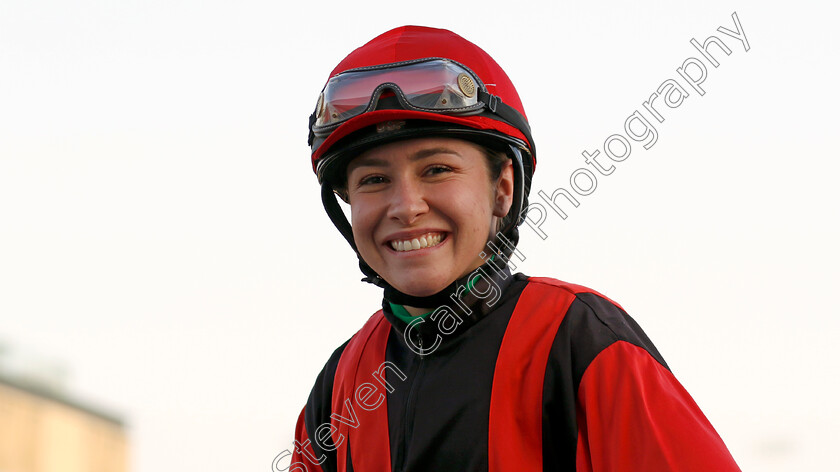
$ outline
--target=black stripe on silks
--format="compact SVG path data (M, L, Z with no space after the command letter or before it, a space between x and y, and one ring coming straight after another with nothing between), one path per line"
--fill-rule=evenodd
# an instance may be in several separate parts
M602 297L592 293L578 294L578 300L587 305L604 326L614 334L616 341L621 340L642 348L649 352L664 368L670 369L661 355L652 342L633 318L622 309ZM575 386L575 392L579 385L581 376L592 360L582 363L575 368L577 380ZM609 343L594 353L593 358L609 345Z
M667 369L667 364L653 344L636 322L623 310L608 300L594 293L578 293L568 310L559 328L551 349L544 381L543 396L544 411L543 438L544 470L575 470L576 447L578 435L576 416L577 394L584 372L599 353L617 341L625 341L642 348L649 352L657 361Z
M320 466L324 472L337 472L337 466L336 451L325 451L315 442L315 430L324 423L330 424L332 396L335 374L341 356L349 340L335 350L318 376L308 399L304 415L304 422L311 445L316 457L326 455L326 459Z
M387 380L397 388L388 395L389 432L391 441L392 467L394 471L410 470L443 472L456 471L479 471L488 469L488 443L489 411L496 360L505 331L515 306L526 284L525 280L515 279L489 313L464 332L446 339L436 351L421 358L406 347L402 336L390 336L385 357L408 376L404 382L389 376Z
M349 441L347 442L346 455L346 472L354 472L354 468L352 463L351 452L351 447Z

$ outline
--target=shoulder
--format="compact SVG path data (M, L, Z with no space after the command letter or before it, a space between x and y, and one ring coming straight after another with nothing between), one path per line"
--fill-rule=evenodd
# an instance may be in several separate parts
M554 312L551 316L562 316L564 325L572 325L578 332L590 330L592 334L599 333L615 340L635 341L635 343L650 342L646 339L637 339L642 331L640 327L618 302L589 287L547 277L530 277L516 274L527 282L520 299L535 308ZM555 309L550 311L552 303Z
M534 277L517 274L520 279L526 280L529 286L536 287L540 287L546 290L555 290L569 295L575 297L582 294L590 294L596 297L607 301L616 307L621 308L619 304L594 289L581 285L572 283L549 277Z
M561 368L572 367L577 381L597 356L615 344L627 343L641 349L636 350L643 355L649 354L658 363L667 369L667 364L645 332L620 304L597 291L588 287L551 278L541 277L526 277L527 283L520 298L523 310L541 313L540 318L552 320L557 327L551 349L550 362Z

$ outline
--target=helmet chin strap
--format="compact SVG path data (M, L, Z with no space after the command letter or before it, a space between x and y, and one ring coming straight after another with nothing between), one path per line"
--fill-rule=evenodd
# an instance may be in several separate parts
M327 178L321 182L321 196L324 207L332 222L357 254L360 268L365 276L362 281L373 284L384 289L384 297L392 303L423 308L428 308L446 305L450 300L450 295L457 292L458 288L465 285L472 273L456 280L439 292L430 296L418 297L403 293L392 286L366 263L359 252L352 232L352 228L336 197L336 193ZM508 214L519 215L509 220L506 226L497 233L508 240L504 242L499 241L499 237L492 237L485 246L489 254L498 254L500 262L495 264L488 255L485 263L480 267L486 269L492 263L494 271L498 271L500 266L504 266L510 258L519 240L518 225L524 220L526 208L524 208L525 180L522 151L514 145L508 145L508 154L513 163L514 177L514 190L513 201Z

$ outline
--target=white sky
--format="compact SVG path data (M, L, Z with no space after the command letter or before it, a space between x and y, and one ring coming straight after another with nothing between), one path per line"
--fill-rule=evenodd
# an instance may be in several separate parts
M354 256L323 213L305 142L307 119L329 71L343 56L381 32L404 23L450 28L487 50L507 70L521 93L540 153L533 192L567 186L570 173L584 164L580 151L598 149L655 90L688 56L700 57L688 40L716 34L733 49L707 77L704 97L693 93L658 126L659 140L649 151L638 146L565 220L548 217L544 242L524 227L522 272L588 285L619 301L640 323L720 433L744 471L827 470L840 468L834 444L840 430L837 339L840 330L835 288L838 282L838 150L832 134L838 126L837 9L824 3L736 1L691 2L521 2L283 3L276 1L4 1L0 6L0 340L13 348L62 361L72 371L68 389L76 397L122 413L130 424L133 472L269 470L274 456L291 445L294 423L316 375L332 350L353 333L379 305L378 289L360 284ZM731 12L737 12L752 49L716 31L719 25L734 29Z

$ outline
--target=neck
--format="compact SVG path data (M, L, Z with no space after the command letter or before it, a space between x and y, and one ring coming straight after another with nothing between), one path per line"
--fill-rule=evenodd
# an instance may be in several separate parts
M501 301L508 288L515 279L507 266L499 267L494 264L483 267L480 273L481 282L476 283L476 289L466 280L458 280L454 290L447 290L440 294L441 302L437 305L430 305L427 299L408 300L406 304L395 303L386 296L383 300L382 306L384 315L395 328L402 331L405 338L410 332L414 336L420 336L422 343L431 346L438 342L444 328L448 337L454 336L456 331L461 334L492 312L497 303ZM442 309L436 319L431 319L430 310Z
M432 310L425 308L420 308L406 305L402 305L411 316L417 316L422 315L427 313Z

